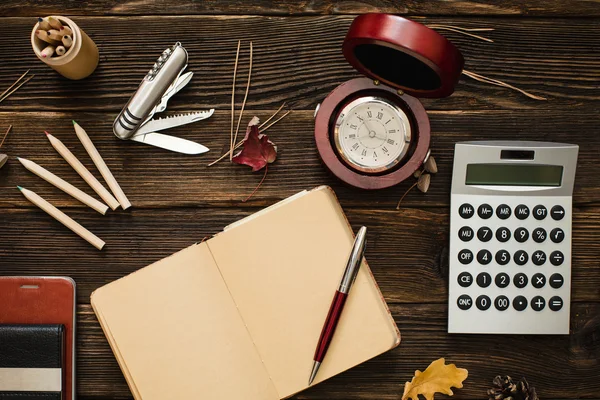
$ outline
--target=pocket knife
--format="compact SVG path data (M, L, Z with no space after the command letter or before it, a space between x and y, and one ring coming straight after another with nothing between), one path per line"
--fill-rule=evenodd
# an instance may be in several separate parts
M214 109L183 114L157 119L151 119L156 114L166 110L169 99L187 85L193 76L193 72L183 73L187 66L188 53L178 41L174 46L166 49L158 59L151 70L147 73L137 90L127 103L116 119L113 125L114 134L121 139L132 140L177 152L188 154L201 154L210 150L198 143L181 138L157 132L174 127L196 122L210 117L214 113Z

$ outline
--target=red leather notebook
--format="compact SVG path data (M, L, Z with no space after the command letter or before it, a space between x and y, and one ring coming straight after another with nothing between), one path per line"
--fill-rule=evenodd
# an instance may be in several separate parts
M75 322L75 283L72 279L64 277L0 277L0 324L62 324L65 328L65 345L66 351L63 369L65 377L64 395L63 400L73 400L75 397L74 382L75 359L74 348Z

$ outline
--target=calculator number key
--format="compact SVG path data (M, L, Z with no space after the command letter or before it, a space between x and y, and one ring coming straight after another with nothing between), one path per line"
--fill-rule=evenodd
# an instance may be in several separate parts
M516 241L520 243L523 243L527 241L529 237L529 233L527 229L522 227L520 227L515 230L514 236Z
M480 250L477 255L477 260L481 265L485 265L489 264L492 260L492 255L490 251L483 249L485 250Z
M466 242L470 241L474 237L474 233L473 229L467 226L461 227L458 233L459 238L464 242Z
M565 236L565 234L563 230L559 228L554 228L550 233L550 239L555 243L560 243L564 240Z
M509 306L510 302L508 298L507 297L502 295L497 297L496 298L494 303L497 310L501 311L505 311Z
M504 250L500 250L496 253L495 258L496 262L500 265L505 265L509 263L510 261L510 254L508 251Z
M532 233L532 238L535 242L540 243L544 242L546 239L547 234L546 230L540 227L537 227Z
M476 281L479 287L486 288L491 284L491 275L486 272L484 272L477 275Z
M528 282L528 278L526 274L522 273L517 273L513 278L513 282L516 287L518 288L522 288L526 287Z
M510 281L510 278L508 274L504 273L500 273L496 275L495 280L496 285L500 288L505 288L509 285Z
M484 311L490 308L491 304L491 300L488 296L484 295L481 295L477 297L476 301L476 305L478 309Z
M535 265L539 266L543 265L546 261L546 255L543 251L539 250L536 250L532 255L532 261Z
M510 239L511 235L511 231L507 228L505 227L501 227L496 230L496 239L500 242L506 242Z
M477 234L478 239L482 242L488 242L492 237L492 231L490 228L486 227L482 227L478 229Z
M526 264L529 258L528 253L522 250L516 251L513 257L514 261L517 265L522 266Z

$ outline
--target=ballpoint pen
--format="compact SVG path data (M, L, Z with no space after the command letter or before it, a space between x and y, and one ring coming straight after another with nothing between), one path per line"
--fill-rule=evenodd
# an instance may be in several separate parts
M359 270L364 254L366 243L366 232L367 228L363 226L359 230L356 236L343 276L333 299L320 336L314 356L314 360L309 382L310 386L315 378L330 344L346 301L349 292L353 284Z

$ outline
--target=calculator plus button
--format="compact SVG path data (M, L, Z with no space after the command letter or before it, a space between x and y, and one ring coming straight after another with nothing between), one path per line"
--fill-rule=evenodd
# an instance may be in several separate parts
M469 249L464 249L460 251L458 255L458 259L461 263L465 265L471 263L473 259L473 254Z
M485 250L480 250L477 254L477 260L480 264L485 265L489 264L492 260L492 255L490 251L483 249Z
M523 243L527 241L529 237L529 233L526 228L520 227L515 230L514 236L516 241L520 243Z
M546 230L540 227L537 227L532 233L532 238L535 242L540 243L544 242L546 239L547 234Z
M478 207L478 214L480 218L485 219L489 219L493 214L493 208L488 204L483 204Z
M481 287L484 288L488 287L491 283L491 278L490 274L489 274L485 272L478 274L476 280L477 284Z
M531 307L536 311L540 311L544 309L545 305L545 300L543 297L539 296L536 296L532 298L531 303Z
M542 220L546 218L547 214L547 209L545 206L541 205L538 205L534 207L533 211L533 215L536 220Z
M527 307L527 299L523 296L516 296L513 300L513 307L518 311L522 311L526 309Z
M555 228L551 231L550 236L552 242L556 243L560 243L564 240L565 234L563 230L559 228Z
M529 256L528 256L527 252L523 251L524 250L520 250L516 252L515 253L513 257L514 261L514 262L518 265L522 266L526 264L528 260Z
M490 308L491 304L491 301L489 297L485 295L481 295L477 297L476 301L476 305L478 309L484 311Z
M554 296L549 299L549 308L553 311L558 311L562 308L563 304L563 301L561 297L557 296Z
M497 310L502 311L506 310L509 306L510 301L509 300L506 296L501 295L501 296L496 297L495 302L495 306Z
M563 207L559 205L556 205L551 208L551 217L555 220L559 221L563 219L565 215L565 211Z
M458 284L463 287L468 287L472 284L472 280L473 278L471 274L467 272L463 272L458 275L457 281L458 279Z
M526 274L522 273L518 273L513 277L513 281L514 285L518 288L525 288L528 282L528 278Z
M530 213L530 212L529 208L525 205L521 204L515 208L515 217L519 219L519 220L523 220L527 219Z
M467 226L464 226L459 230L458 235L460 239L464 242L466 242L470 241L474 237L474 233L473 229Z
M469 296L465 294L462 295L457 298L457 304L460 309L463 310L467 310L471 308L472 304L472 298Z
M462 218L467 219L468 219L472 217L474 213L474 209L472 205L467 203L465 203L460 206L459 210L459 214Z
M508 251L504 250L500 250L496 253L495 258L496 262L500 265L505 265L509 263L510 259L510 254Z
M532 284L534 287L539 289L545 286L546 280L545 276L544 275L540 273L537 273L532 276Z
M482 227L478 229L477 234L478 239L482 242L488 242L492 237L492 232L490 228L486 227Z
M562 275L558 273L555 273L550 276L549 280L549 284L552 288L556 289L561 288L564 282L564 279Z
M496 239L500 242L506 242L510 239L511 235L511 233L509 229L505 227L501 227L496 230Z
M508 205L504 204L500 204L496 209L496 213L497 217L504 220L504 219L508 219L511 215L511 209Z
M509 285L510 281L510 278L508 274L504 273L500 273L496 275L495 280L496 285L501 288L505 288Z
M535 265L539 266L543 265L546 261L546 255L543 251L539 250L536 250L532 255L532 261Z
M553 251L550 255L550 261L554 266L558 266L562 264L564 261L564 256L562 252L558 251Z

